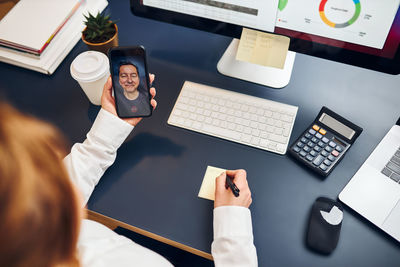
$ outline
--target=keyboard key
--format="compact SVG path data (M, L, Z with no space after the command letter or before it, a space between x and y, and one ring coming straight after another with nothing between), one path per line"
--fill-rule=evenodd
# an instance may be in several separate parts
M326 145L325 150L330 153L331 152L334 150L329 146L327 146Z
M307 153L311 151L311 148L307 146L305 146L304 145L303 150L307 152Z
M311 161L315 158L313 156L309 155L307 155L306 158L308 161Z
M328 167L324 164L321 164L319 167L321 170L326 171Z
M304 146L304 144L300 142L298 142L297 145L298 147L303 148Z
M240 140L242 134L232 131L222 128L211 125L203 125L202 131L203 129L206 133L207 132L221 136L227 138L236 140Z
M394 163L389 161L386 166L388 168L394 172L400 174L400 166Z
M335 149L339 152L342 152L343 150L343 148L341 146L337 145Z
M335 142L331 141L330 140L329 145L330 147L335 148L337 145Z
M314 145L316 144L310 141L307 143L308 146L312 148L312 147L316 146Z
M328 159L325 159L323 162L325 165L330 166L332 162Z
M393 174L389 177L396 182L398 182L399 184L400 179L400 175L395 173L391 173Z
M269 139L274 142L285 144L287 143L288 139L289 138L278 135L274 134L270 134Z
M307 155L307 151L306 153L303 149L299 154L303 157Z
M305 136L305 137L309 139L313 136L309 133L306 133Z
M309 129L308 133L312 135L313 135L317 132L315 130L311 129Z
M317 146L315 146L314 149L315 151L319 152L323 149L321 147Z
M302 150L297 146L296 146L292 149L297 153L298 153Z
M304 137L302 137L300 141L303 143L307 143L309 141Z
M242 133L241 141L245 143L250 143L252 138L252 137L251 135L243 134Z
M329 139L325 137L323 137L322 140L324 143L328 143L329 141Z
M339 152L335 150L334 150L330 153L334 156L337 157L339 154Z
M313 163L315 166L319 166L323 161L325 159L322 155L318 155L314 160Z
M324 149L321 153L321 155L324 155L322 156L327 157L329 154L330 153L325 150Z
M326 130L325 130L321 128L319 131L320 134L325 135L327 133Z
M321 137L323 136L319 133L318 132L315 136L319 139L323 138Z
M313 129L316 131L317 131L321 128L317 125L313 125L312 128Z
M321 141L319 141L318 143L318 147L319 146L323 148L325 145L325 143Z
M311 141L315 143L317 143L319 141L316 137L312 137Z
M253 135L251 142L252 144L257 146L260 142L260 138L258 137L254 137Z
M310 153L310 155L314 157L318 155L318 152L314 150L313 149Z
M400 158L396 157L397 156L393 156L390 161L400 166Z
M329 154L328 159L333 162L334 160L335 162L336 157L332 156L334 155L330 155Z

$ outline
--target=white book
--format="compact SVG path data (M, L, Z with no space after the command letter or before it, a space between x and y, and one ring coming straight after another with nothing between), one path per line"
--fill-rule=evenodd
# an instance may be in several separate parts
M7 14L0 22L0 45L6 46L38 55L45 49L48 44L64 24L79 7L81 0L20 0Z
M107 0L85 0L73 16L69 20L55 37L47 48L45 53L40 58L36 58L13 52L12 50L0 47L0 61L26 68L47 74L52 74L65 57L81 38L81 33L85 26L84 21L85 21L84 14L87 15L89 11L92 14L97 14L97 12L102 12L108 4Z

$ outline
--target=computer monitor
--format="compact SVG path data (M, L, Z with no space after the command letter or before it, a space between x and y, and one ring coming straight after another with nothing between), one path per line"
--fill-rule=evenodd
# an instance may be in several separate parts
M289 81L287 76L289 72L289 80L295 52L306 54L353 65L395 75L400 74L400 17L399 0L390 0L386 1L376 0L311 0L307 1L279 0L276 9L274 33L289 36L291 40L289 50L285 64L286 73L282 73L278 68L272 76L281 81L274 81L270 84L254 80L259 76L240 78L275 87L284 87ZM240 38L243 27L269 32L273 32L268 26L263 24L263 19L271 14L265 11L264 3L268 0L250 0L244 1L228 0L131 0L131 11L135 15L193 28L236 38ZM244 72L255 65L238 62L233 58L238 45L234 40L225 53L228 58L226 64L233 67L234 71ZM255 74L269 70L261 67L248 72ZM219 71L227 75L231 75L220 70L222 58L218 65Z

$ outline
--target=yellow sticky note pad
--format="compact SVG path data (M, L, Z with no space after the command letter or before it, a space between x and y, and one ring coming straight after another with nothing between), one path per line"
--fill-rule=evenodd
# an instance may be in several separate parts
M284 36L266 33L254 30L243 28L243 29L238 49L236 56L236 60L244 61L265 66L283 69L290 42L290 38Z
M214 201L215 195L215 179L222 173L226 171L227 170L211 166L207 166L206 172L204 176L202 184L200 190L198 194L198 197L211 200Z

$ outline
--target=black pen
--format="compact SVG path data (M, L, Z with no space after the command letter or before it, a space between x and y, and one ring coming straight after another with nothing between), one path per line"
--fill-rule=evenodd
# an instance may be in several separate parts
M237 187L232 181L228 175L226 175L226 190L228 187L229 186L235 197L239 197L239 193L240 191Z

